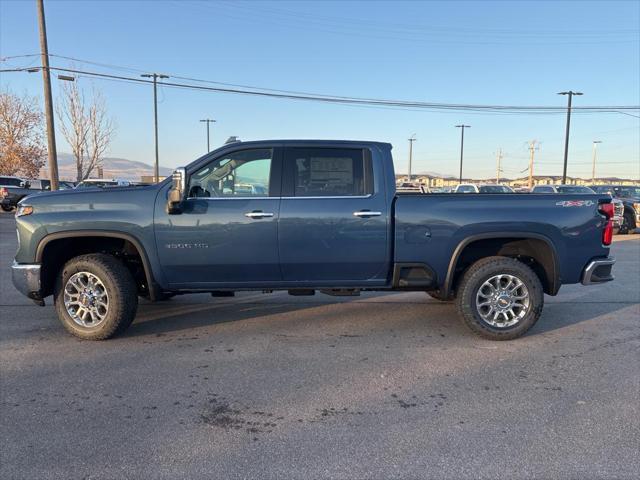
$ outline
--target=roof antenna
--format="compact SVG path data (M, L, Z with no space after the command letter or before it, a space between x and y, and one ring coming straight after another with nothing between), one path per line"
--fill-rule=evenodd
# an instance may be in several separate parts
M238 136L231 136L226 140L225 144L238 143L240 142L240 140Z

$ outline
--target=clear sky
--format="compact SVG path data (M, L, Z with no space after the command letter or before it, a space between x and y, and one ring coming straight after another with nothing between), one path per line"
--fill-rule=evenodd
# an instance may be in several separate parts
M566 105L566 98L555 94L568 89L585 92L574 100L576 105L640 105L640 1L498 2L331 2L59 1L45 0L50 53L136 69L131 71L103 68L76 61L74 67L137 76L140 70L270 88L351 96L458 103L518 105ZM396 170L406 172L409 136L415 133L413 172L457 173L460 131L453 126L462 122L473 126L465 133L465 176L495 176L495 151L503 148L505 176L518 177L528 164L527 140L541 141L536 157L535 174L562 174L565 115L496 115L461 112L432 112L333 105L161 88L160 95L160 164L172 167L188 163L206 150L205 126L197 121L208 116L219 121L212 128L212 144L217 147L231 134L244 140L274 138L322 138L379 140L393 142ZM592 141L600 139L598 174L640 178L640 120L624 114L580 114L573 115L568 174L590 178ZM153 118L151 86L80 78L80 86L101 88L119 130L108 155L153 163ZM35 0L15 1L0 0L0 57L39 53ZM41 96L41 74L7 73L0 75L0 87ZM38 58L28 57L2 61L0 67L38 65ZM70 61L55 58L51 65L67 67ZM70 151L58 135L59 151ZM54 80L54 96L60 86Z

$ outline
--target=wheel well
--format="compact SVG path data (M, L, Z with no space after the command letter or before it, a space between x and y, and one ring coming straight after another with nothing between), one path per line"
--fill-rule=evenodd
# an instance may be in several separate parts
M126 239L106 236L82 236L80 237L70 237L58 238L47 242L40 254L40 261L42 266L41 279L42 296L45 297L52 294L58 274L67 261L77 256L90 253L103 253L112 255L121 260L132 274L138 287L138 293L142 296L149 296L149 284L144 262L140 252L134 243Z
M450 290L455 291L460 280L467 268L480 259L492 256L503 256L517 259L530 267L540 279L545 293L555 295L559 287L555 253L551 245L544 240L535 238L488 238L470 242L460 252L451 271Z
M629 215L633 220L635 224L635 211L631 206L625 205L624 208L624 215Z

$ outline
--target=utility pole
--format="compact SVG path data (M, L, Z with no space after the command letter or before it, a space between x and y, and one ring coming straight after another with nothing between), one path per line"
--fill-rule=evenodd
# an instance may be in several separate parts
M564 159L564 163L562 180L562 184L566 183L567 170L568 156L569 134L570 130L570 123L572 103L572 99L573 95L580 96L584 94L580 92L575 92L571 91L558 92L559 95L567 95L568 97L567 115L566 124L565 140Z
M53 105L51 87L48 48L43 0L37 0L40 40L42 68L44 92L45 112L47 132L48 148L48 161L51 190L58 190L58 175L57 154L55 136Z
M464 132L465 128L469 128L472 126L468 125L461 124L454 127L459 128L461 128L461 136L460 157L459 182L460 183L462 183L463 161L464 143Z
M155 154L154 177L155 183L159 183L159 160L158 137L158 125L157 102L157 82L158 78L161 79L170 78L166 75L153 73L151 74L142 74L141 77L150 78L154 79L153 80L154 112L154 121L155 143Z
M500 184L501 165L501 161L503 157L502 148L498 149L496 160L497 159L496 183L496 184Z
M209 127L210 123L216 123L216 120L210 119L206 118L208 119L201 119L200 122L202 122L206 123L207 139L207 153L211 151L210 148L210 134Z
M597 151L597 145L603 142L595 139L593 142L593 148L592 169L592 184L595 184L596 169Z
M530 159L529 160L529 172L528 187L530 190L533 186L533 175L534 157L535 151L539 149L539 142L535 139L529 142Z
M408 182L411 182L412 178L412 148L413 144L416 140L416 134L413 134L408 140L410 145L409 152L408 176Z

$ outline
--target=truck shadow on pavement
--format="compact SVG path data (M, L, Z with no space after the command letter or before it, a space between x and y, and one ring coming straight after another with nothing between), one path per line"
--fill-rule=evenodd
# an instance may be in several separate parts
M385 321L397 328L402 328L402 324L413 330L417 325L424 326L424 334L433 333L433 328L449 330L449 334L467 337L476 337L461 322L452 303L444 303L435 301L415 302L386 301L384 293L366 302L359 298L334 301L287 301L259 300L262 296L244 299L240 302L232 301L193 303L163 303L142 305L137 318L121 338L159 335L194 329L206 329L221 324L251 321L255 323L255 334L263 333L265 327L281 329L287 325L299 329L308 323L337 322L360 331L363 326L363 316L371 319L371 327L383 325ZM539 321L524 337L529 337L547 333L602 317L611 317L607 320L616 320L620 311L634 307L635 303L600 303L558 302L547 304ZM355 316L358 321L350 322Z

